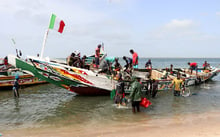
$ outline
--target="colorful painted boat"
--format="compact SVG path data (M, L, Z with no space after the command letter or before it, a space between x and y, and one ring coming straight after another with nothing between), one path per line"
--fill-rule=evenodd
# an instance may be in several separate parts
M15 80L15 76L18 75L19 77L19 84L22 86L27 86L39 84L46 83L46 81L44 81L38 78L39 77L35 77L31 74L27 74L29 73L22 71L15 68L10 67L10 68L3 71L0 71L0 89L11 88L13 85Z
M84 69L68 66L63 63L59 63L55 61L44 60L37 57L28 57L31 61L31 63L20 59L15 56L9 56L9 61L12 65L25 70L32 72L36 76L51 83L64 88L68 90L76 93L80 95L109 95L113 87L117 81L109 75L102 74L98 74L95 72L90 70ZM155 79L158 81L158 90L166 90L170 88L168 86L176 76L176 73L168 76L170 77L162 80L164 70L156 69L151 70L151 77L146 79L146 76L149 72L145 69L139 69L133 71L133 76L140 77L143 85L143 91L150 89L149 85L150 79ZM187 69L174 69L174 73L175 72L182 73L182 79L184 79L187 87L195 84L198 78L195 74L189 74ZM206 81L217 75L220 71L220 69L217 68L210 70L210 72L198 72L198 76L199 76L202 82ZM126 83L125 89L127 93L130 91L129 77ZM125 76L131 77L130 76L123 74L124 78Z
M28 57L28 59L32 62L28 62L17 57L9 54L8 58L9 64L10 64L16 67L30 72L34 75L39 78L47 81L48 82L76 93L80 95L109 95L112 89L112 87L116 81L111 78L110 76L98 74L95 72L90 70L73 67L64 64L58 63L55 61L50 61L42 59L35 57Z
M174 68L172 74L168 74L167 78L164 79L163 76L164 78L163 72L167 70L163 69L155 69L151 70L151 74L150 79L156 79L154 80L158 81L158 90L167 90L169 89L168 85L170 85L173 79L176 78L178 72L179 73L181 74L181 80L182 78L185 82L185 86L192 86L198 84L200 84L204 82L212 79L213 77L218 75L220 71L220 68L212 68L208 70L199 69L196 75L196 71L193 71L192 75L190 71L188 68ZM150 80L146 79L146 76L149 72L149 70L143 69L136 69L138 70L134 70L133 75L141 78L144 86L143 87L147 88L149 81Z

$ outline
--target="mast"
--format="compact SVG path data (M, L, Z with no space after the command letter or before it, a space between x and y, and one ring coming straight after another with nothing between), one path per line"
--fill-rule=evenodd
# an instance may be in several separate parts
M45 33L43 42L40 56L40 59L44 58L43 57L44 50L47 38L48 37L49 29L47 29Z

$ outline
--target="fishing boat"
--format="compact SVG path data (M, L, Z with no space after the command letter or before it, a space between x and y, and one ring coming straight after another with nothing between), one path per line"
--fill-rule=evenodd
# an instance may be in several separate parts
M189 69L187 68L174 68L172 72L172 74L168 72L166 77L164 77L164 71L165 73L166 69L153 69L149 71L150 70L144 69L137 69L133 71L133 75L142 79L143 87L149 88L147 87L150 79L152 80L152 79L156 80L158 83L158 90L168 90L169 88L169 86L174 78L176 78L178 73L181 75L181 79L183 79L185 84L185 86L191 86L205 82L212 79L213 77L218 75L220 71L220 68L211 68L207 70L200 69L199 68L197 74L195 70L191 73ZM150 76L149 79L148 79L145 78L149 75L150 72Z
M115 83L116 81L111 78L111 76L99 74L98 75L96 71L69 66L63 63L58 63L57 61L53 60L53 61L42 59L37 57L33 57L29 56L28 59L29 61L23 60L13 55L8 55L8 59L9 63L10 64L16 67L29 72L39 78L63 88L64 88L72 92L74 92L80 95L109 95L112 89L112 87Z
M54 60L48 60L42 59L38 57L28 56L29 62L20 59L13 55L9 55L9 63L23 70L30 71L34 75L46 81L68 90L76 93L80 95L109 95L117 81L112 76L105 74L98 74L96 71L85 69L69 66L64 63L60 63ZM198 75L200 79L199 83L209 80L215 76L220 72L220 68L214 68L207 72L203 71L199 71L197 76L194 71L191 75L188 69L176 68L173 74L169 74L168 78L164 78L163 73L164 69L153 69L149 72L149 70L143 69L138 69L134 70L132 75L140 78L143 85L143 91L147 91L149 88L149 84L150 80L155 79L158 83L158 90L168 90L169 88L168 86L176 76L177 72L181 74L181 78L185 81L185 86L191 86L196 84L198 80ZM127 77L125 87L126 92L129 93L130 89L130 85L129 80L131 76L123 74L124 78ZM149 73L151 73L149 78Z
M12 67L10 64L8 64L6 65L1 63L1 65L0 65L2 69L0 71L0 89L11 88L13 86L15 79L16 76L19 76L19 84L22 86L27 86L39 84L45 83L47 82L40 79L39 78L34 76L33 74L28 73L24 71L22 71L17 68ZM2 58L1 60L3 60Z
M54 24L53 20L57 17L53 14L52 14L49 28L46 30L44 38L41 52L40 57L35 57L31 56L27 57L27 61L16 57L17 56L9 55L8 58L9 64L33 74L35 76L48 82L76 93L80 95L109 95L117 81L112 75L102 74L98 73L97 69L86 69L70 66L65 63L43 58L44 49L46 42L49 30L53 28ZM129 74L123 72L123 77L127 80L125 90L129 92L130 90L130 86L129 79L133 76L140 77L143 84L143 90L148 89L149 83L151 79L156 79L158 82L159 90L164 90L168 88L168 84L170 84L175 75L169 75L169 79L167 78L164 79L163 73L156 69L149 71L144 70L140 69L138 70L134 70L133 73ZM219 69L215 69L205 74L200 75L201 81L211 78L219 73ZM180 73L184 73L186 75L184 79L187 81L187 85L191 85L195 84L196 76L191 75L187 75L184 70ZM92 56L90 61L87 60L87 65L91 65L94 63L91 63L94 58ZM65 25L63 22L60 27L62 30L57 31L62 33ZM104 60L106 54L102 54L101 60Z

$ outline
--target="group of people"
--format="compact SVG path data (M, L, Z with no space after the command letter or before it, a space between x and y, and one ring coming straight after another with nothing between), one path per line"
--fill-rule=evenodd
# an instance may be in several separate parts
M122 67L120 63L119 62L119 58L104 58L106 59L99 64L100 60L99 54L100 56L100 51L101 45L98 45L98 46L95 51L95 62L94 60L95 66L96 68L100 68L100 71L97 73L105 73L117 75L115 74L119 73L122 69ZM130 51L131 55L132 53L132 58L124 56L123 55L123 60L125 61L124 70L122 71L129 73L127 74L131 74L132 69L137 69L138 67L138 58L139 58L137 53L132 49Z
M125 87L124 89L125 84L122 78L122 76L120 72L117 76L118 77L118 81L115 87L116 90L115 91L114 103L118 105L122 105L126 106L128 102L128 99L132 100L131 101L132 107L132 111L133 113L137 112L135 111L140 112L140 106L141 98L143 93L142 92L142 86L139 78L135 77L132 77L131 84L131 89L129 97L126 97L125 94Z
M142 86L143 86L139 78L132 77L131 84L131 89L129 97L125 97L125 85L124 81L120 72L122 70L122 66L120 65L119 60L118 58L107 58L101 62L100 58L100 54L101 44L99 44L95 50L95 58L93 61L93 67L97 69L101 69L97 72L100 73L115 74L117 78L118 81L115 87L116 92L115 95L114 100L115 104L121 105L125 105L128 103L128 99L130 99L132 103L132 110L135 114L136 110L138 113L140 110L139 103L140 105L141 98L143 95L142 90ZM139 57L137 53L132 49L129 50L130 54L131 52L132 57L129 57L123 56L123 60L125 61L124 72L131 74L132 69L138 69L138 63ZM81 60L80 55L80 53L74 52L67 58L68 65L78 67L85 68L85 62L86 56L83 56ZM184 80L181 79L180 74L181 73L177 73L177 77L173 79L171 84L167 87L174 87L174 96L180 96L182 89L183 91L184 85ZM154 79L153 80L149 80L147 87L147 94L150 94L153 98L156 96L158 89L158 81ZM171 64L169 70L167 67L164 73L162 79L166 79L170 76L168 75L174 73L173 69L173 65ZM196 70L196 74L198 69L198 65L195 61L187 64L190 66L191 74L193 70ZM152 63L150 59L145 63L145 68L151 72L152 68ZM206 60L203 65L204 70L209 69L211 65L209 65ZM114 61L114 66L113 64Z
M195 62L188 62L188 65L191 67L189 68L192 75L192 71L195 70L196 72L196 76L198 72L198 64ZM211 68L209 62L208 64L206 60L203 65L203 68L202 69L206 72L207 71L208 72Z
M89 67L85 64L86 62L86 56L84 55L81 59L80 52L76 51L75 51L73 52L72 52L70 56L67 57L67 65L81 68L89 69Z
M95 57L92 63L93 63L93 68L99 69L101 70L97 73L108 72L110 72L116 74L122 69L122 68L119 62L119 58L114 58L114 60L111 60L111 61L107 59L102 61L100 59L100 53L102 45L100 44L96 47L95 52ZM84 55L81 59L80 54L80 52L75 51L73 52L72 52L70 56L67 57L67 65L81 68L85 68L90 69L91 66L87 66L89 65L85 64L86 60L86 56ZM132 49L130 49L130 53L132 54L132 58L124 56L123 55L123 59L125 62L126 63L124 67L125 67L125 72L130 73L132 69L137 69L138 67L138 62L139 58L137 53ZM146 62L146 67L150 68L152 67L150 59L147 64ZM111 68L114 61L114 70L112 69Z

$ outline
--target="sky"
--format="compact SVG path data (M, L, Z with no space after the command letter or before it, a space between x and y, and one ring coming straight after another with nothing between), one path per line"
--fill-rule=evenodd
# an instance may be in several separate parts
M44 51L44 55L53 58L64 58L76 50L80 51L82 55L93 55L98 44L104 43L104 48L108 56L131 56L128 50L132 49L138 53L139 57L198 57L211 58L220 57L220 0L128 0L0 0L0 16L1 20L0 24L2 28L0 32L0 58L10 54L15 54L15 48L22 50L23 56L30 55L36 55L41 52L42 45L45 33L49 26L50 17L52 13L64 21L66 25L62 34L59 33L54 30L50 30L47 39ZM12 39L16 40L14 45Z

